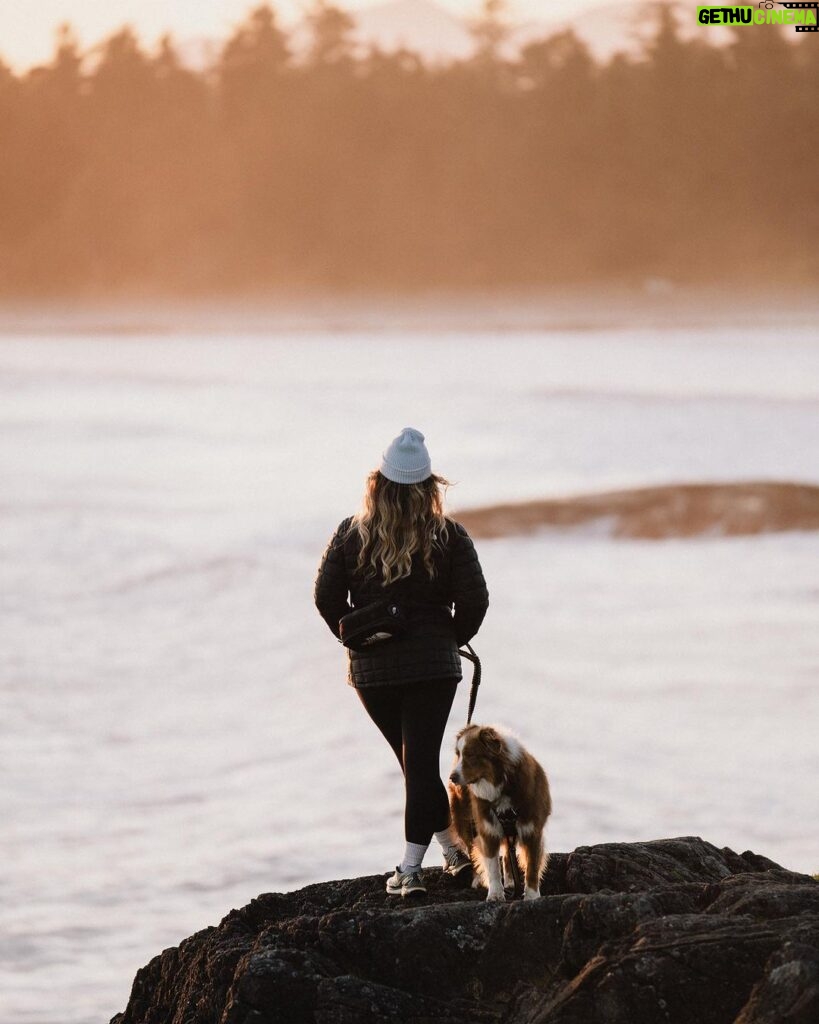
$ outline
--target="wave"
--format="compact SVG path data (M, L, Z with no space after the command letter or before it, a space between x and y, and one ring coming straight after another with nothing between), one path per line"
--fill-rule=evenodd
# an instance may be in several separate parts
M244 556L221 555L189 563L176 563L125 579L104 589L105 593L112 595L126 592L157 583L174 582L187 576L205 574L231 572L237 570L243 572L257 567L259 563L256 558Z
M592 524L603 525L613 537L656 539L713 535L748 535L795 530L819 530L819 486L794 482L746 482L677 483L507 504L498 504L464 510L456 517L476 539L530 534L546 529L573 529Z
M536 399L582 401L590 402L609 401L657 405L707 403L722 407L729 402L771 406L800 405L811 407L819 406L819 393L789 394L785 393L723 390L699 391L685 391L621 389L613 387L602 389L583 387L556 386L530 391L530 395Z

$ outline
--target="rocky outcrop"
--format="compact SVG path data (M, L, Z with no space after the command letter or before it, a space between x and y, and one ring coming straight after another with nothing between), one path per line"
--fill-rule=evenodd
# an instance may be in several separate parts
M405 899L385 895L383 875L314 884L294 892L265 894L173 948L166 949L137 973L127 1008L111 1024L353 1024L399 1022L429 1024L814 1024L819 1020L819 882L789 871L761 856L717 848L695 837L631 844L605 844L552 855L539 900L487 904L482 891L460 885L436 868L424 869L428 894Z
M704 534L740 535L793 530L819 530L819 487L805 484L768 482L678 484L595 493L570 497L494 505L461 511L456 517L474 538L528 534L547 528L573 528L596 522L602 523L613 536L653 539L696 536Z

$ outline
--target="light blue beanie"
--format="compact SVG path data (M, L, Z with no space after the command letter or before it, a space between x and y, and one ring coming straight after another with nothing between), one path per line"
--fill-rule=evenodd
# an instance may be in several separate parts
M432 473L429 453L424 443L424 435L419 431L411 427L406 427L391 443L383 455L380 471L388 479L399 484L409 484L421 482L429 477Z

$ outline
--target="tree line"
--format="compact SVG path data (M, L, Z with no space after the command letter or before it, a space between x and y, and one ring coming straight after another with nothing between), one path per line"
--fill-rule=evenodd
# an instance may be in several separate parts
M274 289L535 287L563 282L637 281L652 275L683 282L813 282L819 267L819 196L816 185L819 127L819 41L814 33L793 40L774 26L736 27L727 46L680 38L676 4L648 4L642 13L654 20L639 53L597 61L571 29L528 44L514 61L501 57L504 29L502 0L486 0L474 28L476 48L471 58L433 67L412 51L356 50L351 16L326 0L314 0L309 12L312 43L297 59L273 6L253 8L204 71L186 68L169 36L149 53L127 26L110 37L93 53L82 53L69 25L60 28L51 62L16 75L0 61L0 293L12 296L146 291L187 295L244 293Z

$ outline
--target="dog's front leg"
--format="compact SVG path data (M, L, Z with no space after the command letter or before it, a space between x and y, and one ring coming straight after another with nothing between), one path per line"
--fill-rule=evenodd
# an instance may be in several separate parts
M494 901L492 900L503 901L506 899L502 881L499 856L496 854L494 857L487 859L487 872L489 879L489 884L487 900Z
M488 882L488 888L487 901L505 901L505 895L501 875L499 851L501 838L484 834L481 837L481 851L484 869Z
M511 854L507 843L506 848L502 851L501 856L502 882L504 889L514 888L514 877L511 868Z

